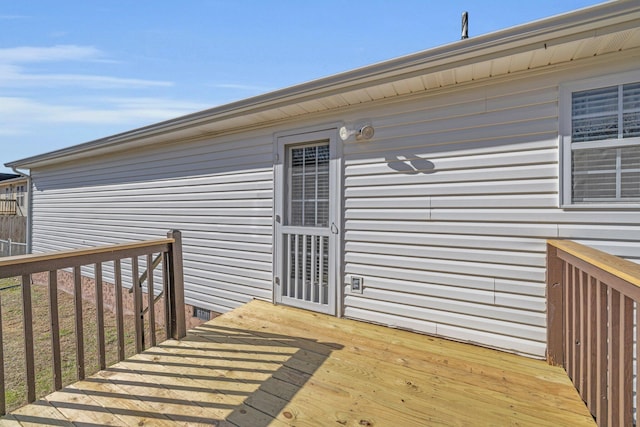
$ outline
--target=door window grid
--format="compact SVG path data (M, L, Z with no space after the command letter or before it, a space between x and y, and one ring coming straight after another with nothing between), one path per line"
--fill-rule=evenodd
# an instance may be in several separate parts
M329 220L329 144L317 145L291 148L289 152L289 201L288 224L295 226L327 227Z
M286 241L288 279L284 284L283 295L301 300L328 305L328 277L329 257L328 238L324 236L289 234Z

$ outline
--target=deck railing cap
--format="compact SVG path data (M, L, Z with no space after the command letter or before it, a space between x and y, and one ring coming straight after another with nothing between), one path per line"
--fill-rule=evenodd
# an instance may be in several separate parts
M0 267L19 264L25 264L37 261L43 261L60 259L91 254L106 253L112 253L140 248L144 248L150 246L175 243L175 239L171 238L164 238L152 240L95 247L89 247L71 250L67 250L38 254L31 254L8 257L0 258Z
M574 256L636 286L640 287L640 264L612 255L591 247L569 240L548 240L547 243L559 250Z

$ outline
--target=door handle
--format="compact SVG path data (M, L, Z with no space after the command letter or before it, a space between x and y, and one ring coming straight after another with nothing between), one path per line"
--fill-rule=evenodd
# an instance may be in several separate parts
M332 222L330 229L331 233L334 234L338 234L339 232L339 230L337 226Z

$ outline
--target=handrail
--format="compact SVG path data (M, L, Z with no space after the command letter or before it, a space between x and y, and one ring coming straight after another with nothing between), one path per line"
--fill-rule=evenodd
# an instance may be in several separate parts
M86 256L92 256L103 255L105 260L114 260L113 256L120 259L130 257L129 253L134 252L138 249L141 254L151 246L161 248L165 248L170 244L175 243L175 238L168 238L137 242L129 243L108 245L70 250L59 251L41 254L30 254L0 258L0 278L15 277L10 272L10 267L18 265L26 269L31 272L37 272L38 267L33 267L41 263L52 262L62 260L66 267L61 268L72 267L78 265L83 265L84 261L82 258Z
M607 253L569 240L549 240L548 244L589 264L628 282L636 286L640 287L640 264L635 263Z
M633 359L640 360L640 346L636 346L634 356L634 341L639 342L640 328L636 328L636 334L634 338L634 326L640 325L640 265L572 241L548 240L547 249L547 359L550 364L563 366L596 420L599 426L633 425L634 406L640 406L640 395L634 397Z
M138 255L143 255L149 252L164 253L176 240L169 239L154 240L147 242L140 242L66 251L62 251L45 254L33 254L10 257L0 259L0 278L14 277L19 275L36 273L44 271L55 270L128 258Z
M32 274L41 273L48 275L50 324L51 328L51 346L53 366L53 383L56 391L62 388L60 333L57 298L58 286L58 277L70 277L73 283L76 347L76 377L79 381L85 377L84 333L82 309L83 302L82 293L89 286L82 273L82 267L93 267L93 285L95 289L96 316L98 347L98 358L100 369L105 369L105 343L103 301L103 263L112 261L115 293L115 314L117 334L118 360L123 360L125 356L123 294L122 260L131 259L131 277L126 281L133 289L133 307L135 331L135 349L137 354L145 350L145 314L147 315L151 346L155 344L155 311L156 303L153 270L161 264L162 278L162 288L160 293L164 296L164 324L167 338L179 339L186 336L181 233L175 229L167 233L167 238L138 242L62 251L52 253L15 256L0 259L0 278L21 277L23 322L26 376L27 402L32 403L36 397L33 324L31 296ZM5 413L4 355L0 346L0 415ZM141 278L138 273L139 256L146 260L147 269ZM147 282L147 307L144 307L142 285L143 281ZM0 312L0 344L2 339L2 320ZM156 253L160 261L156 263L153 258Z

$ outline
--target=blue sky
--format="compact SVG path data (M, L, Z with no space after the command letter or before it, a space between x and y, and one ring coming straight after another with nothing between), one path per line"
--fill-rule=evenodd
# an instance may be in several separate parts
M18 1L0 0L0 164L96 139L193 112L366 65L456 41L460 38L460 18L463 11L469 11L469 32L471 37L600 3L588 0L462 1L391 0L341 1L284 0L280 1L216 0L155 1L141 0L66 0ZM10 171L0 165L0 172Z

